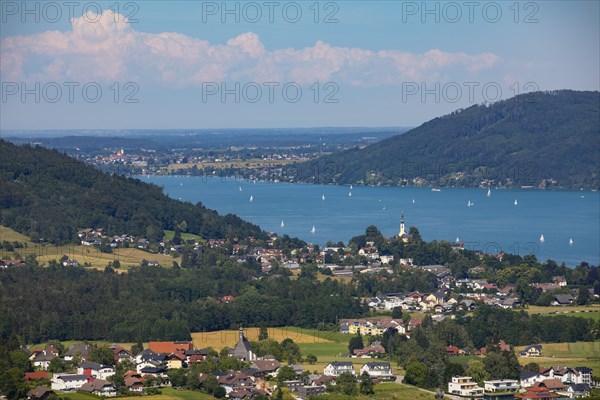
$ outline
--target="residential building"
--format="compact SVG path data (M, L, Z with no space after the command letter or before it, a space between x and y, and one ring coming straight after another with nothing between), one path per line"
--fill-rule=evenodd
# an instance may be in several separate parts
M74 391L78 390L88 381L89 377L85 375L79 374L54 374L51 381L51 386L52 390L61 391Z
M371 378L390 379L394 379L395 377L392 372L391 366L389 362L371 362L363 365L360 370L361 376L365 371Z
M116 396L117 392L115 385L111 382L101 379L95 379L91 381L84 384L79 390L96 395L101 396L108 397L112 397Z
M81 363L77 369L77 374L84 375L90 378L96 379L105 380L114 375L115 371L113 367L108 366L93 362L85 361Z
M343 373L348 372L355 375L354 367L352 362L341 362L335 361L328 364L324 369L324 375L337 377Z
M484 393L484 389L478 386L477 383L472 380L472 377L466 376L456 376L452 377L452 381L448 383L448 393L456 395L463 397L482 397Z
M517 380L505 379L498 380L490 380L484 381L484 392L499 393L505 392L512 393L519 391L519 385Z
M541 356L542 352L542 345L537 344L533 344L528 346L518 354L521 356L524 357L537 357Z

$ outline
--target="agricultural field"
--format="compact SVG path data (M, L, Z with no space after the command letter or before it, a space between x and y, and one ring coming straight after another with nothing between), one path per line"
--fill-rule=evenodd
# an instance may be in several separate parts
M530 314L541 314L550 316L561 315L589 318L598 321L600 320L600 304L590 304L592 305L580 306L529 306L524 310Z
M121 265L119 272L124 272L133 267L139 266L142 260L149 260L158 261L162 266L171 267L173 262L177 260L171 256L162 254L154 254L135 248L123 248L113 249L113 253L104 253L99 251L96 247L70 244L71 245L57 246L46 244L40 244L31 242L29 238L7 227L0 226L0 241L7 241L11 242L18 241L24 243L27 247L15 249L22 259L31 254L36 255L37 259L41 264L45 264L52 260L58 260L64 255L70 259L74 259L81 265L88 262L92 267L99 268L104 268L110 262L118 260ZM13 258L13 252L9 252L4 250L0 250L0 259L9 259Z
M590 367L596 371L600 370L600 341L594 342L557 343L542 344L542 357L518 357L519 361L522 365L532 362L536 362L541 366L551 366L555 365L575 367L580 366L586 366ZM514 348L517 353L526 347L524 346Z

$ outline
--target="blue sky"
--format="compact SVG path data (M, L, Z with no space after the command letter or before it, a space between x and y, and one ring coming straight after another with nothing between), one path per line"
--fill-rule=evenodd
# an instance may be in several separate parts
M599 90L600 48L600 1L485 2L327 1L256 1L170 1L74 2L71 10L59 2L2 2L0 36L2 129L90 129L357 126L415 126L437 116L483 101L494 101L529 91L562 89Z

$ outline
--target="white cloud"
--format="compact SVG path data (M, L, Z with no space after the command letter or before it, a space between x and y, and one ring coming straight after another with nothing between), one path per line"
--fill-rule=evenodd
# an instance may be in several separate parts
M409 81L429 81L441 76L457 79L471 77L478 72L492 68L502 61L493 53L467 54L462 52L451 53L433 49L421 54L393 50L373 51L359 48L337 47L318 40L314 46L300 49L287 48L268 51L255 33L247 32L230 39L226 44L212 44L207 41L176 33L167 32L155 34L134 31L123 17L107 9L101 15L91 14L73 20L70 32L48 31L33 35L6 37L1 41L0 56L3 80L73 80L80 81L101 80L108 81L141 79L162 84L199 85L203 83L240 80L262 82L294 81L300 83L332 81L357 86L387 86Z

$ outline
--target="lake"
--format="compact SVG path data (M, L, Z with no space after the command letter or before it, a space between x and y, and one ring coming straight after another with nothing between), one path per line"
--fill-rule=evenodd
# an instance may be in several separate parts
M550 191L519 189L492 189L489 197L486 189L470 188L443 188L437 193L430 188L400 187L359 187L261 182L253 182L232 178L210 177L145 176L140 179L163 187L166 194L174 198L195 203L200 202L222 214L232 213L269 231L301 238L306 241L323 245L328 241L347 243L350 238L363 233L368 225L376 225L386 237L398 233L401 215L404 214L406 227L415 226L425 240L463 241L466 248L494 253L500 250L521 255L534 254L540 260L553 259L573 267L583 261L596 265L600 264L600 196L598 192L584 191ZM540 242L541 234L545 240Z

